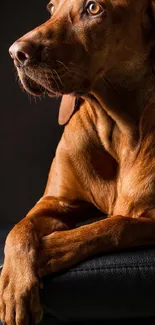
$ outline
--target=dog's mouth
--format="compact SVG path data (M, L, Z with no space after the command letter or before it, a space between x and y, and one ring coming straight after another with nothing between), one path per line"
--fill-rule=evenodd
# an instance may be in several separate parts
M57 93L59 92L53 89L49 89L49 86L48 88L41 83L35 80L25 73L25 72L18 69L18 73L20 82L22 87L29 93L34 96L40 97L41 96L46 94L51 97L56 97L54 96L62 95L61 93L59 94Z
M24 78L20 78L21 84L26 91L35 96L42 96L45 92L46 94L46 92L45 88L41 86L31 79L29 77L25 76Z
M87 78L83 78L85 79L79 81L79 77L76 78L75 74L67 73L64 74L59 71L53 70L54 72L53 74L51 71L42 69L38 67L34 68L26 67L21 68L17 67L17 69L21 85L27 92L35 96L39 96L46 95L46 94L50 97L57 97L62 96L65 94L73 93L78 94L88 93L88 92L90 88L90 83Z

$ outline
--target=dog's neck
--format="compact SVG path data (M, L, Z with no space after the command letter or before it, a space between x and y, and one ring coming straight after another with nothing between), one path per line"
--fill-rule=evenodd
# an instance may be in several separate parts
M137 124L138 124L145 108L150 104L155 103L155 78L153 74L152 75L148 74L140 83L134 85L134 87L129 87L108 81L104 79L101 79L96 82L91 93L99 102L101 106L105 109L110 116L114 119L115 114L124 116L128 117L133 120Z

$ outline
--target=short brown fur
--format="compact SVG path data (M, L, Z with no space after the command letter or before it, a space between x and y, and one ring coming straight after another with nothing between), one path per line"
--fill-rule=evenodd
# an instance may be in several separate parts
M155 78L153 68L153 51L155 43L155 27L154 22L155 6L154 1L144 0L100 0L99 4L103 10L100 16L91 18L82 11L84 1L58 0L55 4L55 10L52 18L17 41L10 50L21 81L25 89L39 96L45 89L49 96L58 95L69 96L69 105L61 105L60 118L66 125L52 164L44 194L24 219L19 222L8 235L5 247L5 259L0 281L0 319L8 325L27 325L30 318L37 324L43 315L39 300L39 286L42 276L68 268L98 253L116 251L131 247L155 244L155 88ZM85 221L99 217L99 221L76 227L77 223ZM31 53L31 58L25 55L25 62L21 65L22 53ZM75 97L80 98L78 107L74 112Z

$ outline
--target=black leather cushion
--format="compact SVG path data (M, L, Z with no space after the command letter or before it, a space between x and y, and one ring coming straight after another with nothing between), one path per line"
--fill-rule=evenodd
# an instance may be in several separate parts
M141 249L114 254L99 256L83 263L61 274L51 275L44 279L44 288L41 292L41 298L46 314L51 314L52 318L48 318L49 322L44 318L42 325L48 323L52 320L52 324L58 324L58 321L76 321L95 320L95 325L97 320L124 318L136 318L151 317L155 316L155 247L150 248L141 248ZM3 262L3 253L4 241L8 230L0 231L0 262Z
M110 254L94 258L81 264L62 274L53 276L49 276L44 279L44 288L41 293L43 303L47 311L51 312L57 319L64 321L97 320L122 318L151 317L155 316L155 247L146 249L146 248L114 254Z

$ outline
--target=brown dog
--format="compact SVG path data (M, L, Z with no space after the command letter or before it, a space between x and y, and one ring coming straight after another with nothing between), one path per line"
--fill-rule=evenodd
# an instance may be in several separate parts
M0 319L8 325L27 325L30 319L37 324L43 315L39 300L39 284L41 276L67 268L97 253L115 251L134 246L155 244L155 98L155 78L152 67L152 57L155 40L155 26L154 22L155 2L148 0L103 0L91 1L57 0L47 6L52 16L49 20L14 43L10 50L22 84L25 89L35 95L42 95L45 91L49 96L64 95L60 109L59 122L66 125L52 165L44 195L41 199L22 221L15 226L7 237L5 249L5 260L0 282ZM102 220L76 228L78 221L98 217Z

